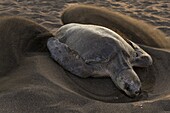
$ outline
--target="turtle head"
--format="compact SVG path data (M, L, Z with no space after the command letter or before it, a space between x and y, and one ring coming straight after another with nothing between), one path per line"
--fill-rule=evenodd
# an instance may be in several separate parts
M135 71L133 70L132 65L129 59L131 58L129 52L124 49L119 49L122 51L116 52L119 54L113 58L111 63L110 68L109 68L112 73L111 75L110 75L114 83L117 87L123 91L130 97L135 97L140 95L141 89L141 82Z
M116 76L114 79L114 82L116 86L126 93L128 96L134 98L132 97L136 97L140 95L141 91L141 83L139 78L136 73L135 73L133 69L127 69L122 71L117 75Z

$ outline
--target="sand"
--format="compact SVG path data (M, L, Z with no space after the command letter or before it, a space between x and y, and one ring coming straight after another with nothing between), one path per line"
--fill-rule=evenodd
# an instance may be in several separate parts
M0 65L0 113L137 113L162 113L170 111L170 66L169 68L170 60L170 51L166 49L155 48L143 45L140 46L151 55L154 61L153 65L147 68L135 68L135 70L139 76L142 82L143 96L135 99L132 99L126 96L116 88L110 78L91 78L83 79L72 75L51 59L44 45L46 39L52 35L62 24L60 17L65 8L71 5L80 3L96 5L102 7L107 7L131 16L135 18L140 19L155 26L155 29L160 29L165 33L165 37L168 38L170 34L169 29L169 4L168 0L157 1L155 0L151 1L141 0L137 1L129 0L128 2L124 0L117 0L113 1L109 0L104 1L100 0L95 1L87 0L81 0L77 2L77 0L9 0L2 0L0 3L0 16L22 16L37 22L39 24L30 24L33 26L26 27L27 30L21 28L28 25L23 25L15 28L13 31L4 25L1 17L0 18L0 62L2 62ZM22 29L23 30L17 30L16 28Z

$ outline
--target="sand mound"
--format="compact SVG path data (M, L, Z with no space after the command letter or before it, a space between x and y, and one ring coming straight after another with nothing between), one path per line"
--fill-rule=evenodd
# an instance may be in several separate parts
M137 43L146 45L154 47L163 48L170 48L170 40L166 38L166 35L159 30L157 30L154 26L146 24L146 23L140 20L136 20L136 19L130 17L117 12L111 11L109 9L92 6L82 5L71 5L70 7L65 10L61 18L62 18L62 22L65 24L70 23L75 23L92 24L104 26L111 29L121 35L122 37L127 38Z

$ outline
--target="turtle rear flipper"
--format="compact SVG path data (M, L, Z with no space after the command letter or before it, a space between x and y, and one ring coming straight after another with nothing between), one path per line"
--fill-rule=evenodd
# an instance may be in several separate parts
M57 39L52 37L48 39L47 46L51 54L52 58L65 68L65 69L78 76L84 78L91 76L93 72L93 70L91 66L87 65L77 52L74 51L69 48L66 44L62 43Z

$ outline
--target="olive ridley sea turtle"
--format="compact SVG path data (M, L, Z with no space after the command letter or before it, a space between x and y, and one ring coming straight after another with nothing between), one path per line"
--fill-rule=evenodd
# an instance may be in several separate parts
M63 68L76 75L83 78L90 77L88 76L95 77L102 77L106 76L110 77L116 86L123 91L130 97L135 97L139 95L141 91L141 83L139 78L135 72L132 67L134 66L141 67L146 67L152 64L152 57L148 54L136 44L129 40L125 40L115 32L107 28L101 26L93 25L89 25L72 23L63 26L57 31L55 37L49 38L47 44L49 50L53 59L59 63Z

